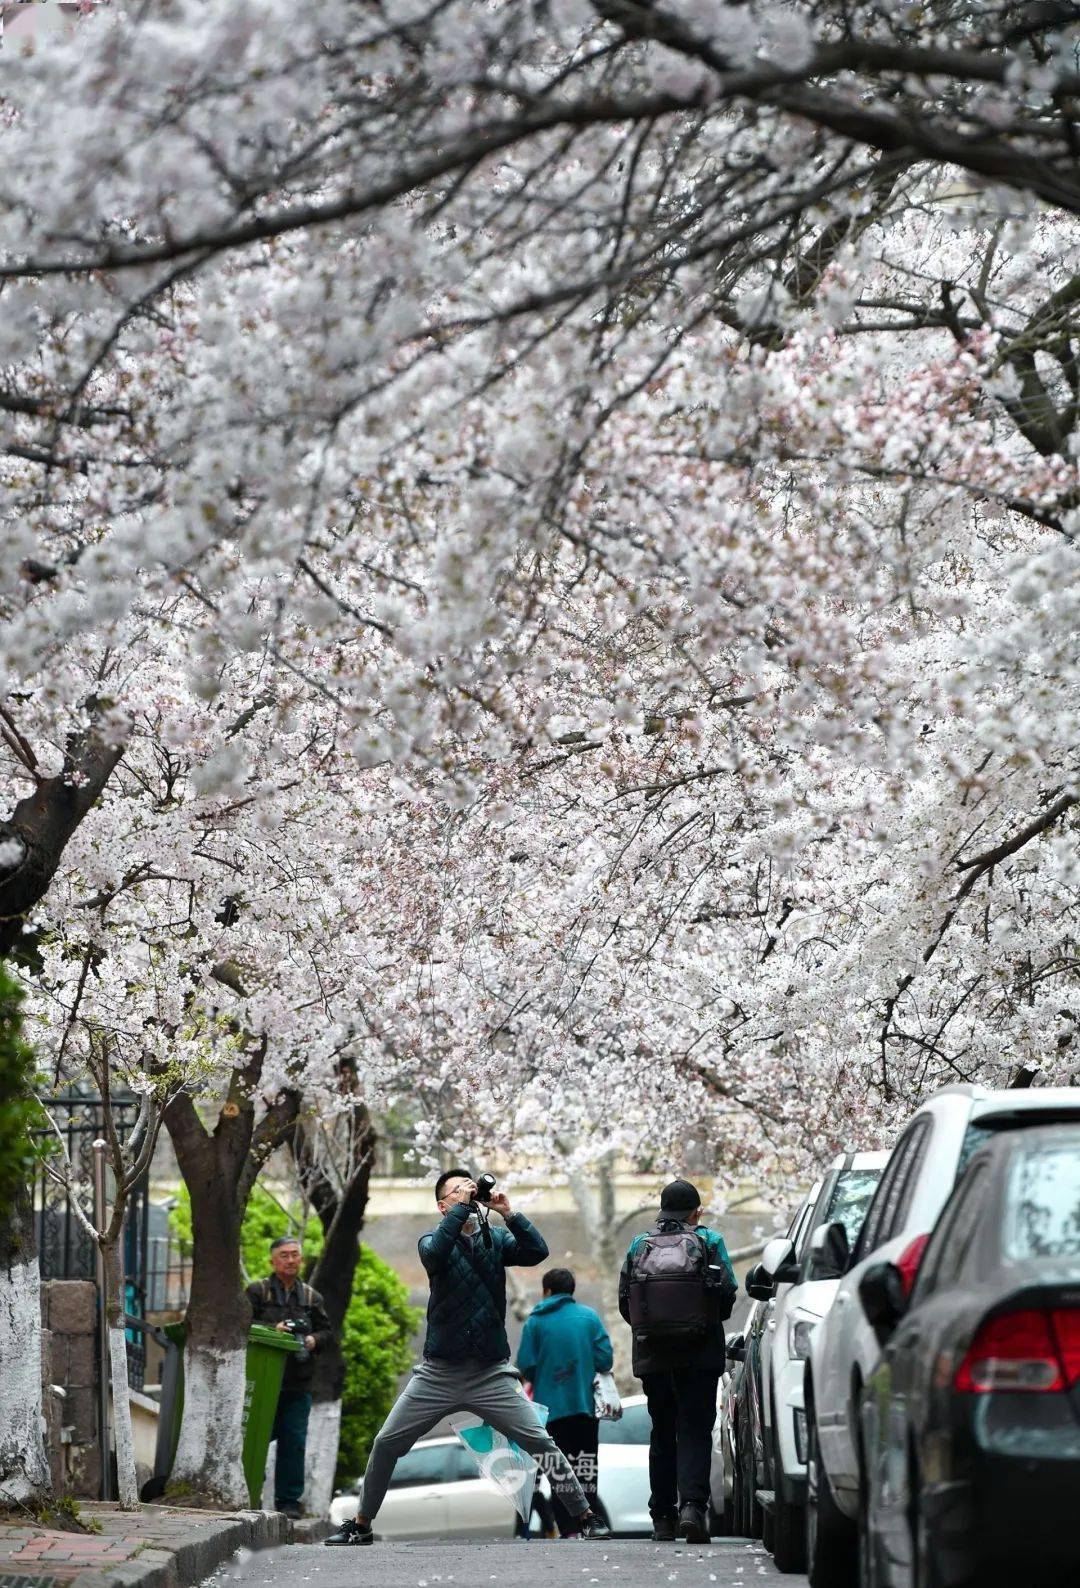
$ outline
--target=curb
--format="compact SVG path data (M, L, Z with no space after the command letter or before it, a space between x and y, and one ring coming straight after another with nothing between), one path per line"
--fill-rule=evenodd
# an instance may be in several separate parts
M306 1518L291 1522L288 1541L290 1544L307 1545L322 1543L334 1529L334 1525L329 1518Z
M214 1518L213 1513L169 1507L142 1507L141 1517L156 1516L163 1522L186 1520L191 1530L175 1547L149 1529L147 1542L134 1558L102 1569L83 1571L65 1583L63 1588L193 1588L242 1547L253 1550L284 1544L290 1541L289 1521L276 1513L240 1512ZM82 1510L97 1517L104 1534L122 1534L131 1521L116 1510L84 1505Z

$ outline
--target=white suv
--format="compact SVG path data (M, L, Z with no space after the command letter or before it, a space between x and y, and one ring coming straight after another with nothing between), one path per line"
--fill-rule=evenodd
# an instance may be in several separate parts
M803 1236L801 1263L791 1237L778 1237L767 1244L758 1268L757 1281L772 1279L776 1295L761 1342L761 1393L768 1488L763 1497L766 1511L765 1540L780 1571L796 1572L804 1569L804 1510L806 1483L806 1431L804 1407L804 1365L809 1353L812 1334L831 1306L839 1280L817 1276L814 1250L806 1248L817 1229L839 1221L854 1244L887 1159L887 1151L838 1154L813 1193L810 1220Z
M818 1272L842 1275L831 1310L813 1332L804 1376L808 1442L806 1532L809 1576L812 1588L845 1588L856 1581L861 1461L857 1434L862 1387L881 1354L877 1339L858 1301L858 1285L868 1260L893 1262L901 1271L909 1291L914 1282L923 1247L965 1163L993 1130L1080 1117L1080 1088L1038 1088L998 1091L962 1084L937 1093L916 1111L891 1153L853 1251L849 1252L844 1228L836 1223L821 1227L810 1241Z

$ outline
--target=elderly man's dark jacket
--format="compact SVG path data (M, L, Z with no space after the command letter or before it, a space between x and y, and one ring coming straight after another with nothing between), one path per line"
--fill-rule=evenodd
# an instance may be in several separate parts
M526 1217L519 1213L510 1214L505 1227L490 1226L491 1246L485 1245L480 1231L470 1236L461 1233L474 1209L469 1203L452 1205L437 1228L421 1237L418 1252L431 1281L424 1357L447 1361L477 1360L495 1362L509 1360L510 1350L505 1328L506 1290L505 1268L509 1266L536 1266L549 1256L546 1242Z
M314 1356L332 1340L332 1329L325 1311L322 1297L309 1285L298 1279L288 1291L276 1274L248 1285L246 1292L252 1307L253 1322L274 1329L280 1320L304 1326L295 1332L294 1337L302 1340L305 1334L313 1336L315 1341L314 1352L303 1359L291 1353L287 1356L282 1385L283 1390L305 1390L309 1387L314 1369Z

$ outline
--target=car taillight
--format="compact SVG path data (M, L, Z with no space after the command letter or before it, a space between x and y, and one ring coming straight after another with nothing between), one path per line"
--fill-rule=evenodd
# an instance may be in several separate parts
M1065 1364L1071 1360L1075 1373L1080 1373L1080 1331L1076 1313L1068 1313L1063 1309L1054 1315L1042 1310L1026 1309L992 1318L980 1326L957 1371L954 1382L957 1390L978 1393L1002 1391L1050 1392L1064 1389L1071 1380ZM1068 1356L1059 1343L1067 1337L1070 1341ZM1058 1316L1068 1320L1058 1327Z
M922 1257L929 1239L929 1234L923 1234L913 1239L896 1260L895 1266L901 1276L905 1298L910 1298L917 1276Z
M1051 1313L1053 1331L1067 1382L1070 1387L1080 1380L1080 1308L1056 1308Z

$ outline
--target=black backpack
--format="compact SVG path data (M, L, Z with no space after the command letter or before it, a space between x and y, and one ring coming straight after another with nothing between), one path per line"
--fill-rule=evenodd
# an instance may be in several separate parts
M629 1321L635 1332L648 1337L699 1339L722 1317L729 1316L735 1297L728 1278L727 1287L731 1292L724 1312L724 1286L716 1287L710 1274L710 1253L705 1239L687 1226L661 1223L644 1241L632 1257L629 1278Z

